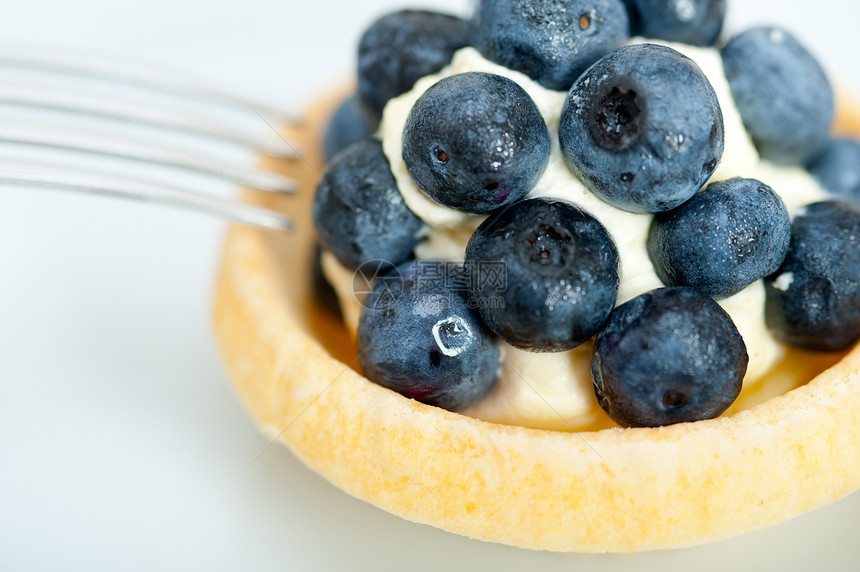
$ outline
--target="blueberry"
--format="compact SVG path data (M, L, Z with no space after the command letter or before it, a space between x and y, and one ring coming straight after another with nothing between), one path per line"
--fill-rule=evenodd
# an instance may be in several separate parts
M722 30L726 9L726 0L624 0L629 12L632 34L652 38L700 46L712 46Z
M487 73L471 72L448 77L435 84L420 97L409 114L404 130L402 155L409 172L418 187L438 203L473 213L487 213L524 197L533 187L547 166L551 147L549 131L533 100L519 85L504 77Z
M810 172L823 188L840 198L860 205L860 142L855 140L838 138L829 141L822 152L809 167Z
M810 53L788 31L763 27L749 30L733 38L722 50L722 59L732 95L745 125L762 158L780 164L805 164L819 153L826 143L834 112L833 90L821 67Z
M767 325L778 339L793 345L816 350L840 350L852 344L860 335L860 207L840 201L827 201L810 205L793 221L790 248L783 264L777 273L765 280L766 293L765 316Z
M451 410L459 410L479 402L494 385L500 361L497 342L470 306L466 289L457 287L455 276L463 276L462 268L435 261L412 261L398 267L394 272L379 279L364 303L357 332L358 351L361 367L366 376L376 383L422 402Z
M339 152L352 144L371 136L376 129L378 122L373 119L370 114L364 107L357 95L353 95L344 101L335 112L330 121L324 137L323 148L326 161L330 160Z
M693 196L712 175L722 155L724 143L724 130L722 114L713 88L695 63L672 49L651 44L640 44L622 48L600 60L578 79L571 89L562 111L559 132L561 147L570 168L596 195L616 207L633 212L659 212L674 208Z
M485 322L496 335L518 348L541 352L565 351L579 345L594 335L614 307L618 285L618 256L616 248L605 228L589 214L566 202L548 199L532 199L519 202L492 215L479 226L467 245L465 266L470 280L470 291Z
M586 69L600 58L623 45L629 34L628 16L621 0L481 0L476 6L472 23L472 43L486 58L514 70L522 72L551 90L567 90Z
M426 11L401 11L384 16L375 22L363 35L359 43L358 60L358 73L359 91L362 101L376 117L380 117L387 101L409 90L419 78L437 72L449 63L455 52L469 44L469 22L454 16Z
M346 267L354 268L375 260L395 265L408 259L419 239L424 224L406 206L394 180L380 142L366 139L349 147L337 155L327 167L317 188L312 209L312 217L321 241Z
M676 209L656 215L651 224L647 243L648 253L657 274L664 284L671 286L691 286L715 298L725 298L740 291L754 282L776 271L781 264L788 250L791 231L791 220L782 199L769 187L754 179L736 178L712 184Z
M595 393L599 403L609 416L622 426L660 426L717 417L733 403L740 392L748 361L745 344L729 315L711 298L695 289L684 287L668 287L643 294L617 307L596 339L591 368Z

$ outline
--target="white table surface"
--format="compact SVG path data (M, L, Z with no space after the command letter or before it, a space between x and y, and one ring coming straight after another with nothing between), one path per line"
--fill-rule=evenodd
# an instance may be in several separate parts
M682 566L698 569L850 569L860 567L860 493L782 525L723 542L687 550L619 556L559 556L482 543L403 521L344 494L302 466L285 448L267 446L239 404L220 365L210 329L212 285L224 223L207 217L152 206L47 191L0 188L0 551L1 570L344 570L490 570L539 569L664 570ZM364 24L401 2L260 0L112 2L100 0L6 0L0 21L0 44L36 45L106 55L177 69L279 106L301 109L302 102L351 71L356 41ZM761 21L787 24L849 85L860 87L855 44L860 5L841 1L734 1L727 24L732 31ZM466 0L439 0L415 4L464 13Z

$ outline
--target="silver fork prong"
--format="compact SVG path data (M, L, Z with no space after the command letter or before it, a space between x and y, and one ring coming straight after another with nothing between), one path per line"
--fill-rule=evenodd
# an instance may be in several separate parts
M16 161L10 164L0 161L0 183L18 186L31 186L52 189L67 190L119 197L176 206L220 216L244 224L268 229L287 230L292 229L292 221L280 212L196 192L138 180L43 164Z
M84 137L80 134L67 134L56 132L37 132L36 128L9 128L0 126L0 142L6 143L50 148L106 156L131 161L157 164L211 175L264 191L292 193L296 190L295 180L274 173L251 167L229 164L163 146L156 147L137 143L113 136L109 137L102 135L99 140ZM43 127L39 131L46 131Z
M298 122L295 117L271 106L219 89L183 74L82 54L68 53L31 47L13 46L0 46L0 65L31 70L38 70L81 77L88 77L133 85L155 91L229 105L236 108L259 113L279 124Z
M297 158L299 154L297 149L272 129L270 135L264 137L235 128L217 124L211 117L194 116L190 114L114 101L94 96L85 98L69 94L19 90L0 87L0 104L45 109L67 113L80 114L123 122L147 125L184 133L193 133L235 143L275 157L290 158Z

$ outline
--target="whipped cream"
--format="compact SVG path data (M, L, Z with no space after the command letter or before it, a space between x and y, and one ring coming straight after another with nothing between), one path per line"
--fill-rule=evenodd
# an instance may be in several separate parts
M462 261L470 235L487 216L469 214L436 203L423 194L412 181L402 158L402 135L408 114L419 97L442 78L459 73L475 71L500 74L516 82L531 96L550 129L552 148L547 169L527 198L546 197L562 199L578 205L600 221L614 238L620 257L618 305L642 293L663 286L654 271L645 246L652 215L624 212L597 198L568 169L558 143L558 126L567 93L546 89L525 75L484 59L474 48L465 48L457 52L449 65L437 74L420 79L410 91L388 102L378 134L405 202L431 229L427 239L416 247L417 258ZM502 342L502 366L496 387L483 402L463 413L489 421L546 429L573 430L607 425L608 420L595 400L590 375L591 341L566 352L545 354L521 351ZM804 205L826 198L826 194L804 169L777 166L761 160L746 131L730 93L718 50L663 42L696 62L712 84L722 109L725 129L725 152L710 182L736 177L755 178L772 187L781 196L792 214ZM743 388L752 388L783 359L786 348L772 337L764 322L765 287L760 280L739 293L719 302L733 319L746 344L750 360ZM350 294L351 275L338 268L338 262L329 255L323 264L340 295L348 328L354 333L357 326L358 304Z

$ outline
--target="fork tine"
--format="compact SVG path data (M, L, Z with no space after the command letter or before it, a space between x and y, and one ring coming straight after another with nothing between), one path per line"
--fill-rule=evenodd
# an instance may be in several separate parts
M239 109L255 112L265 116L278 124L299 122L296 117L271 106L216 88L202 81L195 80L187 75L84 54L67 53L33 47L0 45L0 66L42 71L104 80L132 85L155 91L229 105Z
M101 140L87 140L78 134L48 133L34 133L32 128L19 129L4 127L0 127L0 142L13 144L52 148L90 154L102 155L125 160L157 164L209 174L264 191L284 193L293 193L296 189L296 184L292 179L267 171L250 167L228 164L162 146L156 147L134 143L115 136L108 137L103 135Z
M300 153L292 143L283 138L275 127L289 124L291 120L278 111L178 75L121 63L48 51L0 46L0 68L19 68L52 74L51 81L37 89L21 87L34 79L28 76L22 81L12 81L0 86L0 107L24 108L57 113L52 120L44 120L41 112L34 128L31 124L22 128L17 117L4 119L0 128L0 143L21 146L49 148L198 171L262 190L293 193L297 186L292 179L260 168L240 165L204 155L211 151L223 152L227 149L200 149L199 142L227 141L255 154L261 153L278 158L300 158ZM55 164L10 160L0 159L0 185L25 186L68 190L154 202L215 214L241 223L265 228L285 230L292 228L292 220L279 212L171 185ZM262 134L251 131L252 125L239 128L238 115L229 113L231 108L267 125ZM175 147L176 137L166 138L168 131L204 137L183 150ZM85 127L73 118L82 117L113 120L112 129L93 129L95 122L87 121ZM157 127L160 142L152 143L152 131L116 129L124 124ZM200 101L219 103L217 113L201 114ZM122 89L120 84L152 91L146 99ZM88 80L75 86L88 88L84 93L74 93L67 88L77 83L70 80L72 76ZM112 82L108 89L96 90L90 79ZM183 97L186 101L157 98L155 92Z
M216 124L212 118L192 115L102 99L77 97L67 94L19 90L0 87L0 104L31 108L39 108L67 113L80 114L129 123L142 124L187 133L193 133L235 143L276 157L287 158L297 158L300 154L293 145L278 134L274 127L260 115L272 131L272 137L262 138L255 134L240 131L234 128Z
M0 160L0 183L18 186L32 186L51 189L69 190L152 202L180 207L221 216L243 224L269 229L288 230L292 229L292 221L282 213L235 201L222 199L188 190L122 177L111 176L63 167L29 162L14 161L8 164Z

